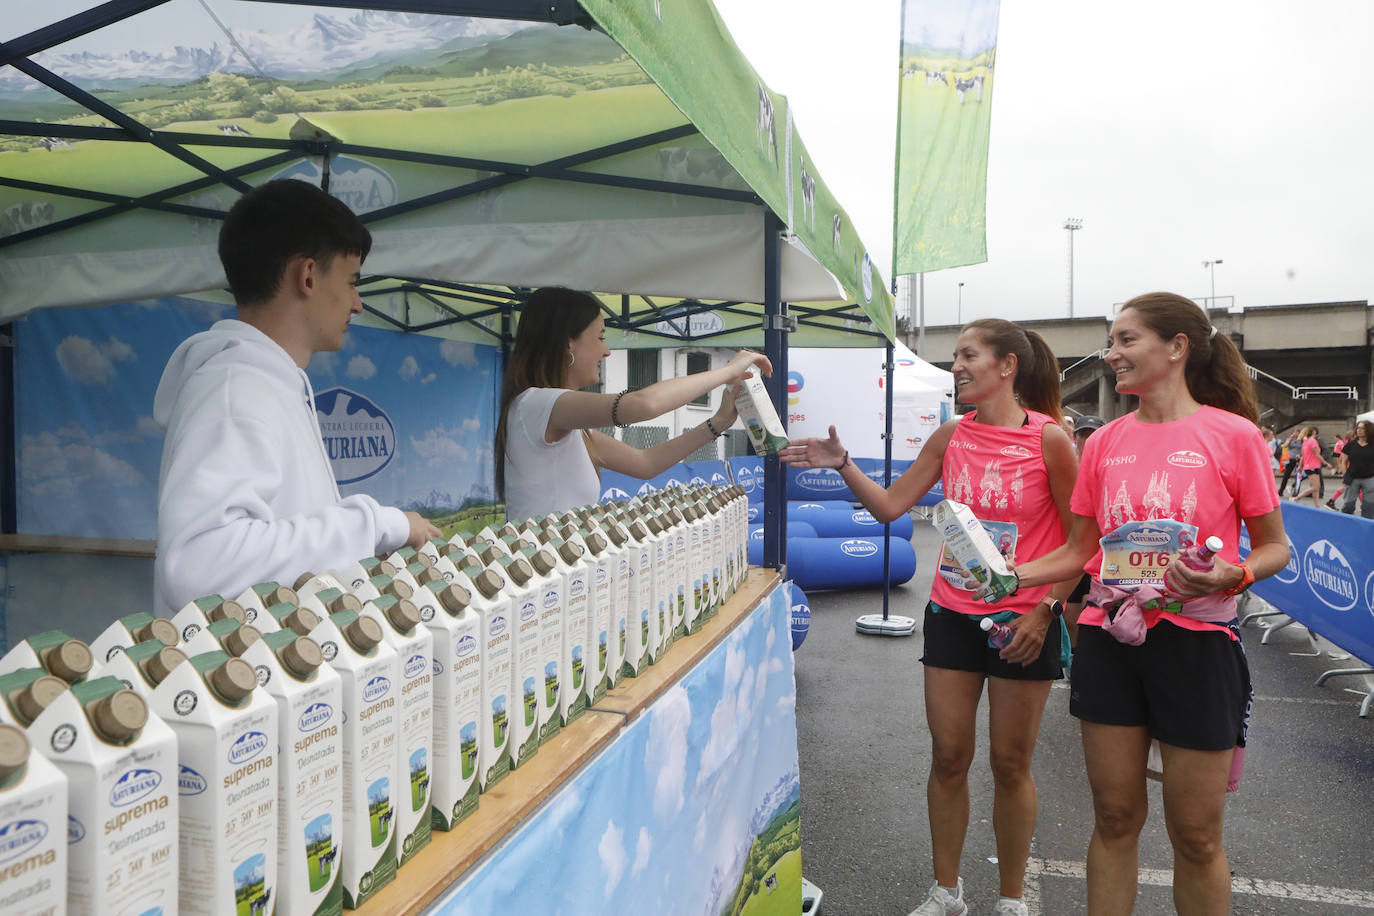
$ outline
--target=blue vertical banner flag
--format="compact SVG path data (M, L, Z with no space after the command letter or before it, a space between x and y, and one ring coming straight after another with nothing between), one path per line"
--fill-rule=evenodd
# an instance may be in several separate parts
M998 0L903 0L894 213L894 277L986 262L986 183L999 7Z

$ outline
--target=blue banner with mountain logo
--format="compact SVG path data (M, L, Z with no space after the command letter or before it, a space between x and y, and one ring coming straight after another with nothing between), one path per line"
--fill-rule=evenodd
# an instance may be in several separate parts
M177 297L100 307L43 310L16 324L15 386L18 530L23 534L130 539L155 539L157 492L163 433L152 417L153 397L168 357L184 339L235 313L231 306ZM384 504L421 511L447 531L480 527L492 518L494 408L500 368L497 349L460 341L353 326L339 352L316 354L308 367L324 442L342 493L369 493Z
M1300 623L1366 663L1374 666L1374 521L1284 501L1281 512L1290 547L1290 562L1274 576L1256 583L1252 591ZM1248 532L1243 531L1239 548L1241 556L1248 556L1251 547Z

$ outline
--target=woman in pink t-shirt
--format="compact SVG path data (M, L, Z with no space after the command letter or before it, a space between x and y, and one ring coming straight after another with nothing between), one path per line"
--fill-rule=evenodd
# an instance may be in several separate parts
M1305 481L1303 489L1293 498L1296 502L1307 496L1311 495L1313 507L1320 507L1324 493L1324 482L1321 472L1323 466L1330 468L1333 466L1323 457L1317 428L1309 426L1303 430L1303 437L1301 449L1301 472Z
M1289 554L1267 450L1257 428L1255 395L1237 348L1192 301L1169 293L1150 293L1126 302L1113 324L1105 360L1116 375L1116 391L1139 396L1139 409L1103 427L1086 445L1072 499L1073 525L1067 544L1043 558L1014 567L1023 588L1054 581L1082 568L1094 577L1088 605L1080 618L1069 711L1079 718L1096 821L1087 859L1088 911L1094 914L1128 914L1135 900L1138 838L1147 816L1146 765L1151 739L1159 741L1163 764L1165 819L1174 848L1174 905L1183 914L1228 913L1231 876L1222 843L1223 802L1244 735L1250 692L1248 670L1234 623L1236 594L1285 567ZM1181 562L1144 564L1165 567L1164 597L1148 603L1148 586L1133 592L1104 586L1099 538L1118 529L1135 533L1142 544L1168 530L1167 523L1148 528L1155 519L1195 525L1197 541L1215 535L1224 543L1210 569L1194 569ZM1113 578L1128 578L1133 559L1113 558ZM1237 550L1243 522L1253 548L1242 563ZM1149 557L1147 547L1132 556Z
M990 752L994 782L994 822L1002 898L995 913L1011 916L1028 912L1020 897L1038 807L1030 765L1050 684L1062 675L1061 650L1068 647L1061 619L1063 603L1080 576L1068 571L1055 587L1025 588L993 608L974 597L976 582L944 551L924 619L925 708L933 747L927 794L935 882L926 901L914 912L923 916L950 916L966 912L959 869L969 814L967 773L974 757L977 713L985 681L989 697ZM837 468L852 491L879 521L889 521L907 512L942 476L946 496L969 505L996 542L1023 558L1035 558L1062 544L1070 521L1069 500L1077 464L1073 443L1061 425L1058 364L1042 337L1003 319L982 319L965 326L955 347L953 371L957 396L977 410L942 425L930 438L911 467L886 490L857 470L831 425L829 439L795 440L782 459L795 466ZM992 649L977 622L993 612L1007 612L1015 637L1004 649Z

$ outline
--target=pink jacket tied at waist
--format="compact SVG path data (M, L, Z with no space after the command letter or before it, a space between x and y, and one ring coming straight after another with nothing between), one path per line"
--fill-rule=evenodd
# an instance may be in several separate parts
M1184 599L1152 586L1142 586L1133 590L1104 585L1093 579L1088 596L1088 603L1101 607L1106 618L1101 628L1123 644L1137 646L1144 642L1147 630L1147 611L1154 621L1167 612L1206 623L1225 624L1236 618L1237 601L1235 597L1217 594L1203 596L1192 599Z

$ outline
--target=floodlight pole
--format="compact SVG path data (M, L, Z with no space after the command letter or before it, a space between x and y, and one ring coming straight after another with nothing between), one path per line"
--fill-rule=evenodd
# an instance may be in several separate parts
M1078 218L1067 218L1062 227L1068 232L1068 316L1071 320L1074 316L1074 233L1082 228L1082 220Z
M1218 259L1211 260L1203 260L1202 267L1210 269L1211 281L1211 296L1209 300L1209 308L1215 308L1216 297L1215 288L1215 265L1223 263L1223 259Z

